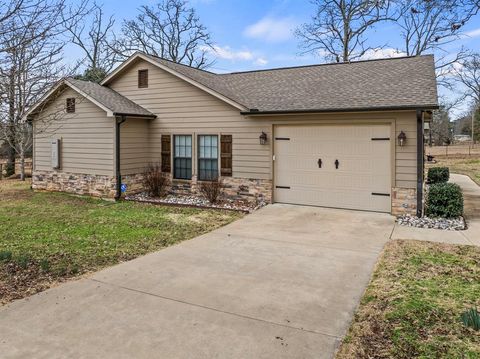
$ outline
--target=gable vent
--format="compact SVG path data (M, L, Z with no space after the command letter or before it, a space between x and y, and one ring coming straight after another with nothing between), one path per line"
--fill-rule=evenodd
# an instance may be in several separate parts
M138 87L141 88L148 88L148 70L146 69L142 70L139 70L138 73Z

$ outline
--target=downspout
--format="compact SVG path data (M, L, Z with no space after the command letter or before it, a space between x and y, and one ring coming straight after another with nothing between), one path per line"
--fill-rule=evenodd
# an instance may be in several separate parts
M120 132L121 124L126 121L126 116L122 116L120 117L116 117L115 119L116 123L115 130L115 134L116 142L115 140L116 164L116 189L115 200L117 200L118 201L121 197L121 190L122 180L120 164L120 147Z
M417 217L421 217L423 213L423 201L424 167L424 131L423 133L424 124L423 111L417 109L416 113L417 121L417 208L416 213Z

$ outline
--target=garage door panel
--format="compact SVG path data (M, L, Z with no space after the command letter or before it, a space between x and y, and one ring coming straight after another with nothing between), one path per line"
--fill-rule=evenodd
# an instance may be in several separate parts
M351 192L343 190L314 190L308 187L297 193L291 191L287 189L277 189L277 192L285 192L282 196L284 200L283 203L301 204L306 205L319 206L319 202L324 207L341 208L367 210L374 211L379 211L379 208L383 208L390 207L390 198L385 196L375 196L366 192L362 193L358 193L358 191ZM352 201L351 197L356 199Z
M359 209L389 212L391 205L389 196L391 189L391 149L389 140L390 132L390 125L321 125L317 126L280 126L275 128L275 137L286 138L290 140L275 140L275 186L290 188L275 188L275 201L280 202L343 208ZM318 159L322 159L322 167L318 167ZM339 168L335 168L335 160L339 160Z

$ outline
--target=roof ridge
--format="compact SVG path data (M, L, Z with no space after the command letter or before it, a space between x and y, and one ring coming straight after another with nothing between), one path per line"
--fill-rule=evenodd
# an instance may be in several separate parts
M239 74L259 72L278 71L282 70L297 69L316 67L332 66L337 65L345 65L362 63L371 62L388 61L424 57L432 57L435 55L431 54L412 55L395 57L372 59L359 60L355 61L341 62L325 63L315 64L296 66L287 66L275 68L261 69L241 71L237 71L222 73L217 73L203 69L200 69L195 67L180 63L155 55L148 54L143 52L137 52L154 58L154 59L165 61L175 66L176 65L206 73L210 75L215 75L221 77L225 77L229 75L234 75Z
M184 67L206 73L212 75L218 75L220 74L203 69L198 68L181 63L176 62L159 56L148 54L143 52L139 52L139 53L155 58L155 59L165 61L169 63L174 65L178 65Z
M325 63L296 66L288 66L275 68L240 71L236 71L227 73L216 74L220 76L232 75L248 73L261 72L275 71L282 70L297 69L317 67L322 67L340 65L349 65L361 63L372 62L386 61L408 59L412 58L429 57L433 57L433 54L426 54L422 55L416 55L396 57L363 60L344 62Z

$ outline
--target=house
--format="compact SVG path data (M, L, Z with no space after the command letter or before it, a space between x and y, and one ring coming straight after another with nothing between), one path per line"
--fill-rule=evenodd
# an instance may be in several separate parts
M226 194L233 197L258 198L274 202L387 212L395 214L420 212L422 207L424 146L422 136L424 123L438 106L433 55L218 74L193 68L141 53L135 53L99 84L66 78L53 87L26 115L35 128L33 188L105 197L120 197L122 184L126 184L126 193L139 190L143 170L148 163L159 162L163 171L172 175L172 191L195 191L197 182L221 175L226 185Z

